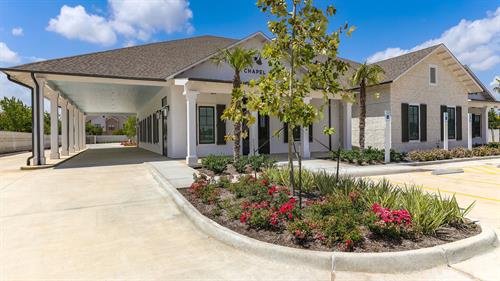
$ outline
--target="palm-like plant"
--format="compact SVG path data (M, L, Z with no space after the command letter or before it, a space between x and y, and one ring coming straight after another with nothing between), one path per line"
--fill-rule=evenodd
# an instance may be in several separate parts
M234 142L233 153L234 161L238 161L240 158L240 149L242 134L242 122L249 117L245 108L245 94L242 88L242 83L240 75L244 69L252 66L254 61L254 57L257 53L256 50L240 48L241 47L236 47L231 50L227 49L222 50L211 60L218 65L225 63L229 65L234 70L232 95L230 106L225 111L222 118L233 121L234 126L234 130L231 138Z
M365 62L364 64L360 65L358 69L354 73L351 79L352 84L360 87L359 96L359 106L360 110L359 119L359 141L360 149L364 151L365 145L365 138L366 116L366 88L370 86L375 85L379 83L383 77L385 73L383 69L379 66L375 64L369 65Z
M496 78L496 86L492 89L498 93L500 93L500 78Z

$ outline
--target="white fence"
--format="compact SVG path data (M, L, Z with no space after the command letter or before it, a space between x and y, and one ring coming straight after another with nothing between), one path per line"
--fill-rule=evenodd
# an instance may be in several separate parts
M5 131L0 131L0 154L5 153L9 153L23 151L28 151L32 149L32 134L30 133L17 132ZM44 140L45 148L50 148L50 136L45 134ZM59 144L62 138L59 135Z
M104 143L115 143L119 142L126 141L129 139L126 135L87 135L86 138L87 144Z

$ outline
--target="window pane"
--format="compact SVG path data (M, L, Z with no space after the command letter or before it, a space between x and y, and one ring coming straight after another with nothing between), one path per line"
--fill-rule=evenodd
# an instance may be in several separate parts
M213 107L199 107L199 144L206 144L215 143L215 113Z
M409 139L412 140L419 140L419 108L418 106L410 105L409 108L408 116L409 122Z
M431 67L430 70L430 83L435 84L436 82L436 69L435 67Z
M455 137L455 108L449 108L447 109L448 115L448 139L455 139L456 135Z
M476 114L473 114L472 117L472 137L481 137L481 116Z

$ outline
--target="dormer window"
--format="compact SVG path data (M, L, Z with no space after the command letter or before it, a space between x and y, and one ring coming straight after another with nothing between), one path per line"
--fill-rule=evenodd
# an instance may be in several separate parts
M429 67L429 84L432 85L437 85L437 66L431 65Z

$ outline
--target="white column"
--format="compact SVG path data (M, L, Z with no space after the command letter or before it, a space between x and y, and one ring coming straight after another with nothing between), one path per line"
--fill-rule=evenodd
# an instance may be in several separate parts
M469 113L467 115L467 147L470 151L472 148L472 115L473 114Z
M50 158L53 159L58 159L60 158L59 151L59 146L58 135L59 137L58 128L58 108L59 92L55 91L57 92L52 93L50 97L50 133L51 147L51 151Z
M302 158L305 159L310 159L310 152L309 133L309 126L302 126L301 131L301 150ZM303 100L305 104L310 104L311 98L309 97L305 98Z
M384 141L384 162L386 163L390 163L390 151L392 146L391 135L391 115L390 111L385 111L385 129L384 136L385 134Z
M486 106L482 108L481 115L482 124L481 125L481 134L483 141L484 144L487 144L489 140L488 118L488 107Z
M258 141L258 121L259 115L258 117L258 112L254 111L256 112L251 112L251 114L255 120L255 121L251 126L250 124L249 133L249 134L250 155L257 155L259 154L258 149L259 144Z
M61 156L67 156L69 155L68 146L68 140L69 142L68 135L68 108L68 104L67 100L60 98L61 114Z
M346 102L342 102L343 110L342 109L343 117L343 149L347 150L351 150L352 148L352 103Z
M68 104L68 135L69 139L68 144L68 148L70 153L74 153L75 151L75 142L74 135L75 137L74 130L74 115L75 109L74 105L70 104Z
M184 89L183 95L184 95L186 99L187 113L187 150L186 163L191 166L197 165L198 163L197 151L196 128L196 104L197 96L200 92L188 90L187 84Z
M444 150L448 150L448 141L449 143L448 136L448 112L444 112L443 115L442 119L443 125L443 144L443 148Z
M73 117L74 131L73 130L74 136L74 149L75 151L79 151L79 128L78 121L79 111L77 107L75 105L74 110Z
M34 100L35 104L31 106L34 113L35 118L32 130L33 130L32 136L34 139L34 144L33 153L34 151L33 165L43 165L46 163L44 141L44 97L46 81L44 78L36 78L38 86L38 88L35 87L34 94Z
M83 112L79 111L79 120L78 118L79 126L79 149L82 150L84 149L85 128L84 125L84 116Z
M85 127L86 121L86 116L83 112L82 114L82 133L83 131L82 138L82 149L85 149L86 147L86 125Z

